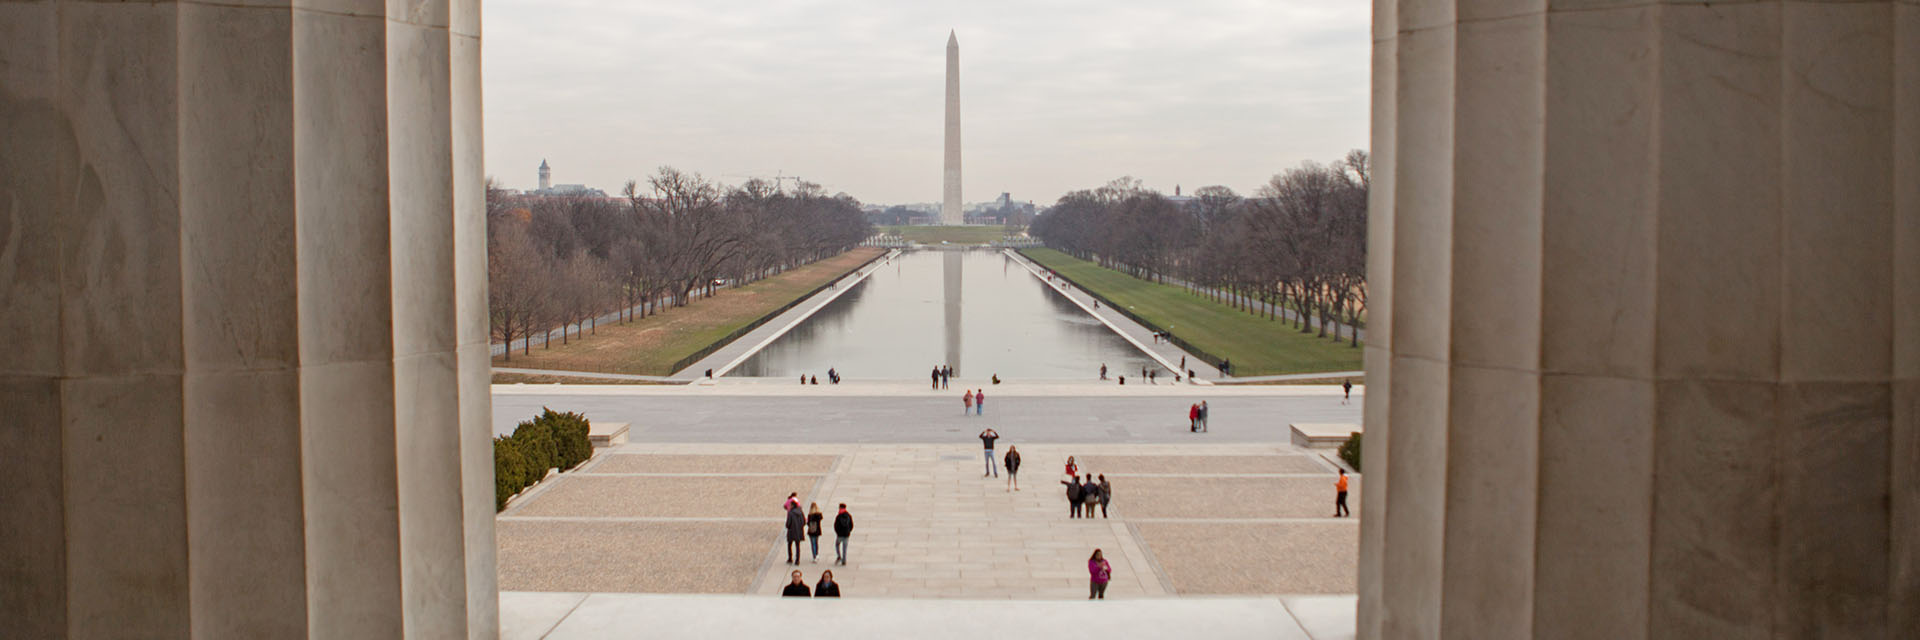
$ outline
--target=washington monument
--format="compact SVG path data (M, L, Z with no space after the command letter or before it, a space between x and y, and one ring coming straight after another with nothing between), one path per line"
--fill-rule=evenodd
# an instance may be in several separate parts
M961 183L961 159L959 53L956 33L951 32L946 52L945 152L943 202L941 210L941 223L949 225L964 224Z

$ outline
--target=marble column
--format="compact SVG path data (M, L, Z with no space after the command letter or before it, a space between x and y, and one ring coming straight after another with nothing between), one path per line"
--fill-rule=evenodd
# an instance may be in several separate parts
M1375 7L1370 342L1359 624L1360 638L1920 638L1920 6L1910 0L1698 2L1379 0Z
M11 349L0 366L0 576L0 620L18 637L494 637L497 629L485 328L484 212L481 197L478 2L324 1L283 4L0 2L0 208L0 322Z

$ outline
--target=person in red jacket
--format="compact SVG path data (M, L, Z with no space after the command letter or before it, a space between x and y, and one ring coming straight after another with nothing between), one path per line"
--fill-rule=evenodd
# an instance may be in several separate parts
M1190 432L1198 432L1199 416L1199 403L1195 403L1190 406L1189 412L1190 428Z

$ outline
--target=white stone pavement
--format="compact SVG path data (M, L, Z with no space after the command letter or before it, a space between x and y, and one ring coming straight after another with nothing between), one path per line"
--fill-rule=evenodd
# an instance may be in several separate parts
M1045 601L813 599L716 595L504 592L500 594L502 640L564 640L620 638L778 638L782 640L845 640L851 638L913 638L921 640L975 640L1019 638L1069 639L1078 638L1165 640L1192 638L1212 640L1352 640L1355 596L1230 597L1119 601Z

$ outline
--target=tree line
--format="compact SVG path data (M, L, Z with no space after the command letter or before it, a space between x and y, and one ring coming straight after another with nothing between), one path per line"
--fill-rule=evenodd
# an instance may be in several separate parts
M874 233L857 200L845 194L826 196L818 185L802 182L785 190L773 182L755 178L737 186L724 185L665 166L643 183L629 180L620 197L520 196L487 184L489 312L493 338L507 344L560 329L565 343L568 327L579 327L617 309L623 322L657 312L663 305L684 306L693 297L712 294L718 281L740 285L845 252Z
M1172 199L1142 187L1140 181L1124 177L1098 188L1067 193L1033 222L1029 232L1054 248L1151 281L1176 283L1247 311L1274 317L1274 307L1294 308L1296 327L1326 337L1332 324L1334 341L1341 339L1338 324L1359 328L1365 307L1366 220L1369 173L1367 153L1357 149L1331 164L1308 163L1276 174L1251 197L1242 197L1226 186L1203 186L1187 198ZM1348 338L1357 346L1357 329L1350 329Z

